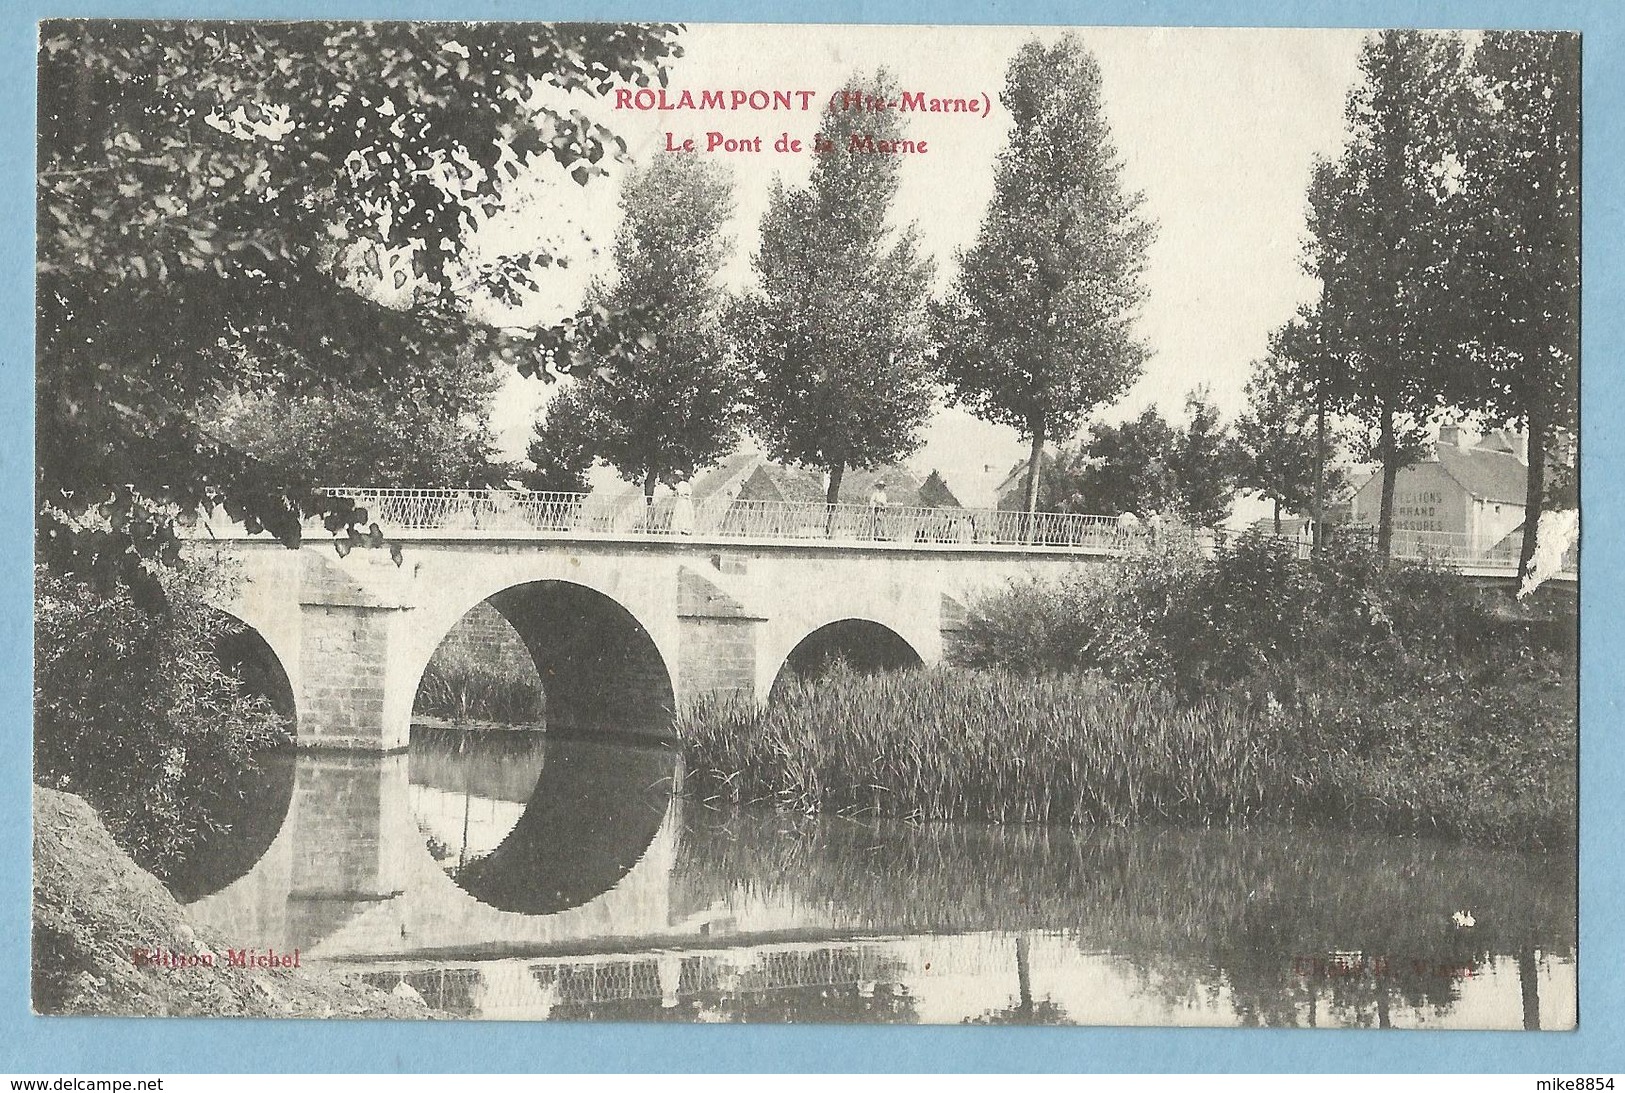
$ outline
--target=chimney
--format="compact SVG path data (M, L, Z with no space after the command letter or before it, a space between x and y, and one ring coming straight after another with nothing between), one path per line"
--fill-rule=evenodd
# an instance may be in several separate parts
M1510 434L1514 454L1522 464L1528 465L1529 454L1528 450L1529 444L1529 435L1524 429Z
M1438 445L1442 447L1446 446L1457 447L1461 446L1461 430L1458 424L1440 425Z

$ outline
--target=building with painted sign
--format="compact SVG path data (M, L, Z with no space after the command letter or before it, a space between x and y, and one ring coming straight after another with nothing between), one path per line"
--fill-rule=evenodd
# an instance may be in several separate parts
M1527 470L1527 436L1503 430L1495 431L1473 443L1455 426L1444 426L1433 457L1400 470L1395 483L1393 522L1396 545L1409 537L1420 543L1442 542L1445 536L1489 549L1523 525ZM1382 477L1378 472L1359 485L1350 499L1349 523L1375 527L1380 509Z

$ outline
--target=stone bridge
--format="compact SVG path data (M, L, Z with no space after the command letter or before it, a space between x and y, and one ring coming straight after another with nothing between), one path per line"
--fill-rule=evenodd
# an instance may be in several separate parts
M680 512L673 504L616 506L588 495L487 491L347 490L395 548L339 551L331 541L294 550L230 527L203 527L192 548L235 558L242 577L232 602L220 604L263 638L255 657L238 658L295 717L300 746L390 751L406 748L416 689L434 650L473 609L487 603L511 623L535 664L546 692L549 727L665 732L678 703L709 694L764 697L785 670L804 671L837 654L862 667L885 668L940 661L974 595L1016 577L1057 573L1080 564L1109 564L1152 543L1153 532L1102 516L957 509L914 509L751 501ZM1451 561L1466 574L1506 581L1510 562L1450 542Z
M443 511L427 521L384 512L383 532L400 552L359 547L341 556L330 541L295 549L217 528L214 541L193 540L194 551L215 551L233 559L241 577L233 600L220 605L256 631L275 670L261 671L295 713L300 746L390 751L407 747L413 701L425 667L442 640L478 605L489 604L511 623L536 664L547 698L549 727L663 732L679 702L707 694L765 696L782 671L807 669L834 654L876 669L937 661L963 619L966 599L1013 577L1114 560L1120 549L1109 521L1096 536L1034 543L940 521L925 526L912 513L890 510L879 520L864 506L838 506L839 526L821 504L810 514L684 532L583 520L578 509L565 527L534 520L453 520Z

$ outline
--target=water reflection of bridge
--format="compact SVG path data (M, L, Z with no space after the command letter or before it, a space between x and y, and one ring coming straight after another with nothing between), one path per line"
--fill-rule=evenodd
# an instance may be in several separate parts
M464 889L435 854L411 804L444 802L449 792L426 777L414 787L408 754L302 753L294 769L294 787L282 829L258 863L240 880L192 905L192 914L228 938L251 936L254 944L301 949L315 959L461 949L495 942L535 947L643 933L669 919L669 885L678 839L669 784L650 778L650 762L671 773L674 757L645 749L643 766L617 755L605 777L578 777L603 745L581 744L574 767L563 761L531 770L536 807L528 808L497 795L458 795L457 804L522 813L525 821L499 840L504 846L538 840L555 843L559 853L523 872L529 886L517 895L547 904L547 914L503 910ZM495 901L515 893L496 892Z
M316 960L459 959L597 951L665 943L700 946L757 941L794 945L801 939L841 939L887 932L835 902L780 899L755 885L737 893L685 881L678 866L683 834L679 799L670 795L677 761L671 752L590 741L552 741L544 751L533 736L506 749L504 762L478 757L459 775L431 745L407 754L308 752L298 755L286 820L270 847L246 875L191 906L192 915L229 940L301 951ZM457 867L472 859L489 866L478 876ZM556 901L539 910L509 909L543 898ZM465 777L475 778L476 793L458 787Z
M858 1000L894 994L899 981L921 975L981 975L996 970L1015 982L1010 939L969 948L916 939L911 942L777 943L730 949L690 950L478 962L365 966L364 979L385 990L406 982L430 1005L464 1016L483 1018L528 1017L646 1016L657 1010L718 1010L730 999L740 1000L777 992L814 991L826 999L842 995Z
M1284 832L1146 830L1097 832L955 824L914 827L756 813L727 817L689 812L670 794L674 757L657 749L513 737L493 750L462 754L426 736L409 755L300 754L286 819L269 852L239 881L193 905L194 916L225 944L300 948L307 960L353 967L389 989L404 981L433 1004L467 1016L715 1020L1069 1020L1105 1023L1559 1026L1573 1023L1573 861L1562 856L1518 854L1424 840ZM1318 974L1351 952L1392 966L1384 975ZM1473 907L1480 926L1464 933L1448 927L1451 910ZM487 834L468 822L481 808L490 812ZM1469 969L1471 977L1453 978L1438 968Z
M1260 1015L1242 985L1223 982L1196 992L1159 981L1128 956L1084 949L1067 933L984 933L756 944L725 949L666 949L647 952L468 961L366 963L352 966L366 982L389 992L409 987L429 1005L459 1016L480 1019L603 1019L653 1021L844 1021L1229 1025L1254 1024L1336 1027L1572 1027L1574 964L1545 957L1526 967L1511 958L1491 958L1456 987L1450 1006L1410 996L1398 985L1370 979L1351 988L1311 978L1293 984L1281 1009Z

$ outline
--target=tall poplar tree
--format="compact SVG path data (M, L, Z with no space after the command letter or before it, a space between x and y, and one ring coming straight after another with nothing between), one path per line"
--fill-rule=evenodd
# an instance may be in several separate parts
M1399 470L1420 457L1430 422L1443 404L1450 385L1449 371L1460 364L1450 314L1455 305L1446 205L1454 188L1450 154L1464 99L1461 36L1415 31L1384 31L1367 38L1360 59L1362 78L1348 96L1344 114L1350 132L1338 160L1316 164L1311 183L1307 266L1322 282L1318 329L1324 351L1335 360L1336 385L1344 408L1367 429L1369 453L1383 466L1377 549L1386 558L1391 548L1395 484Z
M1458 148L1464 174L1452 202L1460 235L1464 269L1453 315L1461 322L1466 366L1457 400L1463 409L1477 410L1496 424L1525 428L1528 433L1527 487L1519 574L1526 574L1534 553L1539 514L1548 494L1548 450L1557 431L1577 428L1579 375L1580 43L1576 34L1521 32L1486 32L1470 57L1474 96Z
M589 362L592 367L571 390L572 415L550 414L536 441L585 451L614 467L623 478L640 486L649 501L658 483L683 481L735 447L743 420L745 379L724 330L728 298L720 277L731 246L724 229L732 210L732 181L725 168L697 156L661 155L628 176L621 195L623 218L614 242L614 275L589 289L589 304L616 317L621 347ZM532 452L533 463L548 463L548 453Z
M1025 495L1026 512L1035 509L1045 441L1070 435L1094 408L1117 400L1140 374L1148 350L1133 336L1132 324L1143 295L1144 254L1154 229L1138 212L1143 195L1123 190L1120 164L1104 113L1098 63L1075 37L1068 35L1048 49L1035 40L1024 45L1009 64L1001 101L1013 120L1008 142L997 161L994 195L973 247L960 255L960 271L949 295L934 311L934 339L941 347L938 358L955 399L985 420L1014 426L1030 444Z
M900 172L895 154L870 150L904 136L898 111L858 109L860 99L895 100L898 92L885 72L851 82L851 107L828 114L808 184L798 189L775 183L762 224L760 246L753 263L760 284L741 301L735 315L736 341L754 376L752 398L758 435L772 458L826 471L828 504L835 505L846 468L870 468L900 459L920 446L919 432L932 403L935 377L927 360L926 299L934 268L920 252L912 225L899 231L888 222Z

